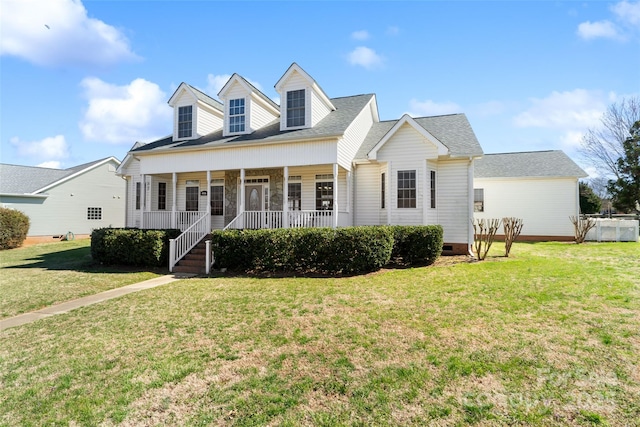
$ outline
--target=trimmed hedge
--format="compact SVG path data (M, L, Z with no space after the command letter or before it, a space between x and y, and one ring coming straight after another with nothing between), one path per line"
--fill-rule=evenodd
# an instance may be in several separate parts
M393 230L394 240L394 248L391 257L393 262L406 265L424 265L433 263L441 255L443 244L443 228L439 225L431 225L427 226L387 226Z
M28 216L22 212L17 210L6 208L0 208L0 250L11 249L21 246L26 238L30 225L30 221Z
M375 271L388 264L393 257L394 261L405 265L426 264L433 262L440 255L442 248L442 228L438 226L363 226L332 229L328 228L310 228L214 231L211 235L216 267L248 272L275 272L341 274L355 274Z
M181 231L176 229L158 230L124 229L120 228L102 228L93 230L91 234L91 255L95 261L108 265L123 265L153 267L162 267L168 265L169 245L169 239L177 238Z

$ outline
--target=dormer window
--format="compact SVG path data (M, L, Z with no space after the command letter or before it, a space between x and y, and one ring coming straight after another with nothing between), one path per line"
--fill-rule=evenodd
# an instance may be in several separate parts
M192 119L192 114L193 106L184 106L178 108L178 138L190 138L192 135L193 124Z
M294 127L305 126L305 89L299 90L287 91L287 127Z
M238 99L231 99L229 102L229 133L237 133L245 131L245 98L240 98Z

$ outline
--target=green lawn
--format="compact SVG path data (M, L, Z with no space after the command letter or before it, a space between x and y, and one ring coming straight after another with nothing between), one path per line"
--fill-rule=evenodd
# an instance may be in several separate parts
M54 304L157 277L159 273L113 267L104 267L93 263L90 253L90 239L43 244L10 250L0 251L0 319L39 309Z
M349 278L249 278L227 277L183 280L5 331L0 334L0 425L320 425L437 425L640 426L640 244L595 244L540 243L514 245L511 258L500 257L501 244L495 245L487 261L389 271Z

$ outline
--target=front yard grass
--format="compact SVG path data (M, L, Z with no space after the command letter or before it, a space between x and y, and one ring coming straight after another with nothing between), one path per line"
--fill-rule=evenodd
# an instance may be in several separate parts
M631 243L604 244L516 243L509 259L498 256L503 248L496 244L486 261L381 272L349 278L268 278L224 277L184 280L4 331L0 337L0 425L326 425L440 425L639 426L640 415L640 245Z
M157 277L159 273L96 265L92 260L90 252L90 239L43 244L3 251L0 252L0 319L39 309L54 304Z

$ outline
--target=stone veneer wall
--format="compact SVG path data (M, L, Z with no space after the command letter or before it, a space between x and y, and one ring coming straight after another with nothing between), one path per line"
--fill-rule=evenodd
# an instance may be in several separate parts
M283 210L283 199L284 169L254 169L245 171L245 178L260 176L269 176L269 210L274 211L279 211ZM238 194L238 184L240 174L239 170L225 171L225 225L232 221L238 214L238 208L237 204Z

